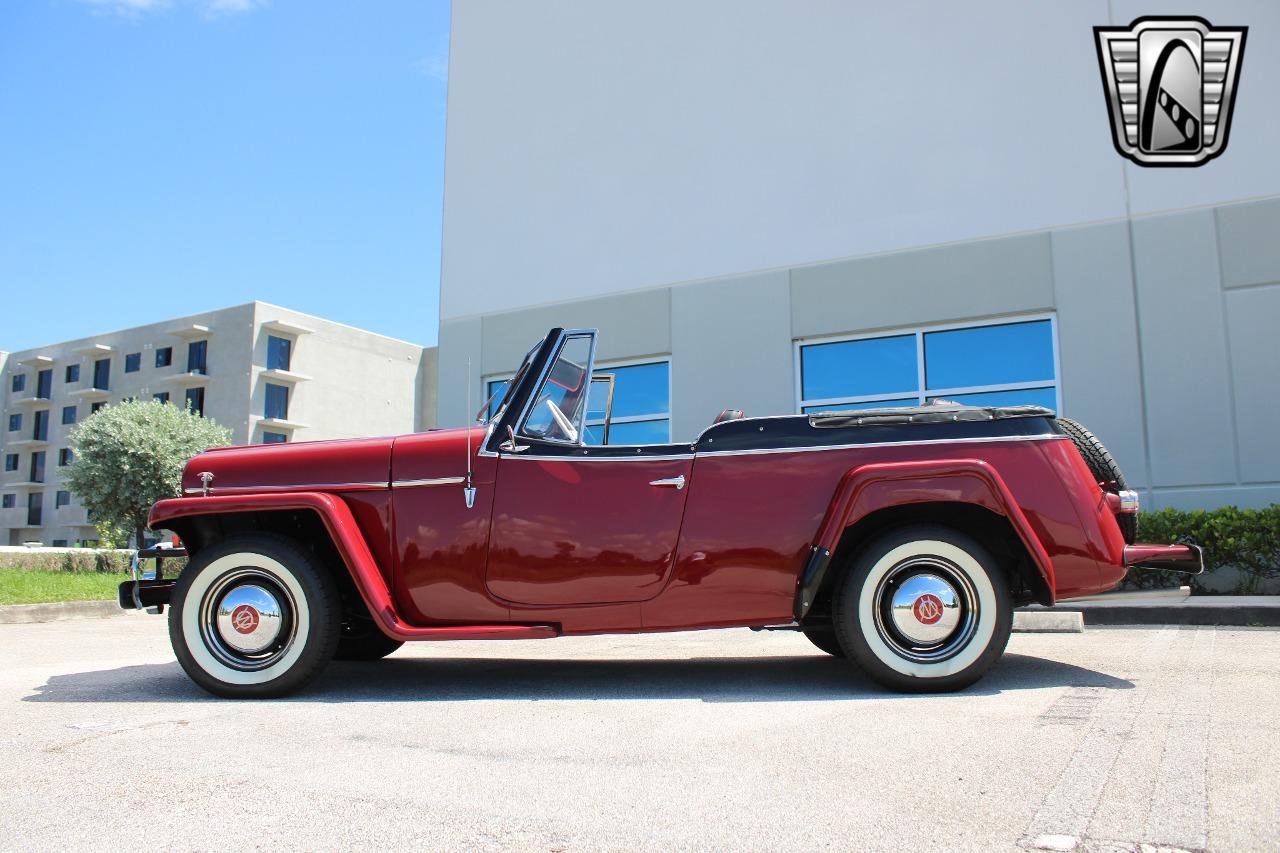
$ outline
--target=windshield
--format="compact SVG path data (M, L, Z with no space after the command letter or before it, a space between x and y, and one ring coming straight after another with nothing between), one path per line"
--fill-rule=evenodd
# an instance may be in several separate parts
M480 424L486 425L500 414L512 389L519 383L529 369L530 363L535 353L543 345L540 340L532 346L526 354L513 377L510 381L499 383L498 386L475 414L475 421Z
M573 444L581 443L589 389L593 336L589 334L568 336L551 366L523 425L523 434L535 438Z

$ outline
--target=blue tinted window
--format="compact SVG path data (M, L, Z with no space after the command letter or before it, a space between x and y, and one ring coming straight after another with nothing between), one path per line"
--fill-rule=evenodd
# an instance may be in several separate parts
M612 414L614 418L670 413L669 392L669 364L665 362L619 367L601 367L596 372L615 375L616 379Z
M37 378L37 388L35 396L40 398L49 399L52 395L52 379L53 373L52 369L38 371Z
M20 373L12 375L12 383L11 388L13 392L19 392L25 390L26 375Z
M125 358L124 369L125 373L130 373L139 371L141 362L141 353L126 354Z
M78 382L80 378L80 365L77 364L66 365L64 378L66 383L71 383Z
M163 347L155 350L155 367L160 368L172 365L172 347Z
M199 341L194 341L188 344L188 352L187 371L190 372L203 374L207 373L207 341L201 340Z
M487 415L491 419L495 416L502 403L510 384L510 380L495 380L487 383L486 396L491 398Z
M77 407L73 405L63 407L62 412L62 424L67 425L76 423L77 417Z
M1036 321L925 333L924 341L927 389L956 388L1028 382L1053 382L1055 378L1051 325L1049 320Z
M110 359L100 359L95 361L94 367L93 384L93 388L100 390L109 390L110 374Z
M286 434L277 432L265 431L262 433L263 438L262 443L265 444L286 443L288 439Z
M669 419L613 423L610 427L609 445L665 444L670 442L670 424ZM600 436L598 432L595 440L588 439L588 443L599 444ZM603 431L602 426L589 427L589 431Z
M4 469L6 472L17 471L19 463L19 455L15 453L5 454L5 465Z
M285 386L268 383L265 386L265 408L264 413L265 417L283 420L287 420L288 414L288 388Z
M22 423L22 417L21 413L16 413L14 414L10 414L8 420L8 430L11 432L20 430Z
M906 398L853 403L843 403L809 406L803 408L804 413L835 411L846 411L894 407L913 406L918 405L917 397Z
M168 403L170 398L169 392L158 392L153 395L153 400L162 403Z
M801 351L802 398L811 400L884 394L914 390L918 384L915 335L901 335L889 337L804 346Z
M987 406L1039 405L1053 410L1057 410L1056 390L1051 387L1021 390L964 394L947 394L943 399L968 405Z
M291 354L291 340L275 336L268 336L267 368L270 369L286 371L290 370Z

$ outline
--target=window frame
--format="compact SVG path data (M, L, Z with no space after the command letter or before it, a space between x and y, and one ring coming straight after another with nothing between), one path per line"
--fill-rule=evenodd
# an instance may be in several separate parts
M123 372L126 374L140 372L141 368L141 351L138 352L126 353L124 357L124 365Z
M928 397L944 397L968 394L1053 388L1056 412L1062 415L1062 382L1058 327L1056 312L1039 312L992 318L884 329L872 332L800 338L793 340L793 372L795 413L804 414L805 407L863 403L883 401L886 407L899 405L923 405ZM1054 377L1051 382L1037 381L931 389L926 388L924 335L935 332L975 329L1043 321L1049 321ZM914 335L916 352L916 388L868 395L811 399L804 398L802 361L803 349L809 346L903 336Z
M173 360L173 346L165 346L163 347L158 347L154 350L155 356L155 367L158 369L172 366Z
M610 428L622 423L637 423L666 420L668 426L667 441L648 445L634 445L614 444L597 446L659 446L672 443L671 438L673 386L672 369L672 356L669 354L657 356L646 356L612 360L602 363L594 363L592 371L592 377L599 373L610 373L613 369L663 363L667 366L667 385L668 407L665 416L643 415L614 417L610 418ZM486 375L481 377L482 402L490 397L489 385L495 382L511 382L515 376L513 372ZM584 417L583 431L585 436L586 427L603 426L603 420Z

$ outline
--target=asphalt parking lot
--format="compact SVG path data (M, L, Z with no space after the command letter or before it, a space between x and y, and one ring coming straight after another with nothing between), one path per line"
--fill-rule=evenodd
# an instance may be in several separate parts
M132 614L111 619L0 627L0 741L5 759L0 804L3 848L385 848L571 850L769 849L909 850L1138 849L1142 843L1187 850L1275 850L1280 833L1280 630L1194 627L1092 629L1081 635L1015 635L1003 663L974 689L945 697L888 695L793 634L732 631L528 641L412 645L377 664L335 664L306 694L280 702L212 700L192 685L172 660L163 619Z

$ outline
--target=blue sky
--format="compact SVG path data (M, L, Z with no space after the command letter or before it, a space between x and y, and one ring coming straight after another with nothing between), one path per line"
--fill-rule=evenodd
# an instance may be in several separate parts
M0 350L12 351L258 299L427 345L436 342L449 6L446 0L27 0L3 5L0 23Z

